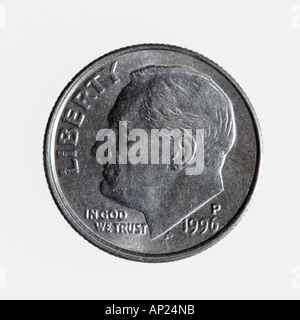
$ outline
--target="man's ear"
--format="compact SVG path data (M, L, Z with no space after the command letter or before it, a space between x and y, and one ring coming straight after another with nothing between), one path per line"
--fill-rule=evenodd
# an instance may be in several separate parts
M177 150L181 151L177 154L175 154L175 148L171 148L171 170L179 172L194 163L197 149L197 143L196 139L192 135L185 133L186 134L184 140L184 145L181 144Z
M171 163L170 167L172 171L180 172L182 170L186 168L188 164L186 160L187 160L185 156L185 152L187 152L189 153L188 149L185 149L182 144L182 142L180 142L180 146L177 146L177 148L174 147L174 143L173 146L171 148L170 153L171 159ZM175 149L178 152L176 153L175 154Z

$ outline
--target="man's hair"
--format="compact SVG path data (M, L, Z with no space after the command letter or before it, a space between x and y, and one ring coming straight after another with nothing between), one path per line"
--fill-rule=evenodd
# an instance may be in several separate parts
M222 166L226 156L231 149L234 143L236 130L233 109L231 102L221 88L209 78L191 69L183 67L173 67L151 66L146 68L136 71L131 74L131 82L123 91L119 97L119 99L131 100L131 105L135 105L138 108L139 116L147 122L151 128L160 129L164 128L169 129L204 129L205 133L205 166L221 167Z

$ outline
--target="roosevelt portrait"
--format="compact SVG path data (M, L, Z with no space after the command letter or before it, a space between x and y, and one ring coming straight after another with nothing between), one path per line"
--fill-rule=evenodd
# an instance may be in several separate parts
M115 201L119 204L139 211L143 213L149 227L151 239L159 237L167 232L205 204L224 191L222 171L227 156L234 144L236 136L236 129L233 108L230 100L218 85L208 77L190 68L180 67L150 66L131 73L130 80L120 93L108 117L109 127L117 132L120 121L126 121L129 129L140 128L150 133L151 129L203 129L204 135L204 169L200 175L187 175L185 169L188 164L184 162L180 165L147 164L107 164L103 166L103 174L104 178L100 185L100 191L106 197Z

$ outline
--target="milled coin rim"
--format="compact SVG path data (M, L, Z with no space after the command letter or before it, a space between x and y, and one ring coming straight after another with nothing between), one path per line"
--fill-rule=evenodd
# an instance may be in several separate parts
M64 89L58 99L52 111L48 122L44 139L44 150L43 159L47 182L52 196L58 208L64 217L76 232L92 244L102 250L108 253L118 257L133 261L142 262L169 262L176 261L193 256L211 247L221 240L234 229L250 206L256 192L261 173L262 165L263 146L262 141L262 135L257 116L251 103L247 96L239 85L226 71L213 61L202 55L191 50L176 46L161 44L143 44L123 48L109 53L95 60L77 74ZM257 143L257 165L251 186L247 196L240 208L230 222L219 232L211 238L200 244L187 249L176 252L164 254L145 254L123 249L109 243L101 238L97 239L95 234L90 230L73 214L66 200L59 191L59 188L55 181L56 174L51 159L51 144L53 131L55 122L58 121L58 114L67 97L70 93L87 73L91 72L94 67L103 61L112 59L118 56L144 50L163 50L181 53L200 60L204 62L222 74L234 87L243 99L251 116L255 132Z

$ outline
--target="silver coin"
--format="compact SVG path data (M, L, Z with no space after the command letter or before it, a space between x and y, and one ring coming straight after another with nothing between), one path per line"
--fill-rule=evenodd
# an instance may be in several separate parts
M129 47L107 54L92 63L78 74L64 90L53 109L46 131L44 149L45 171L52 195L59 209L71 226L92 244L107 252L126 259L145 262L164 262L177 260L191 256L212 246L231 230L240 219L252 200L260 174L262 150L261 135L256 115L248 99L234 79L220 67L206 57L179 47L152 44ZM175 132L183 134L175 137Z

